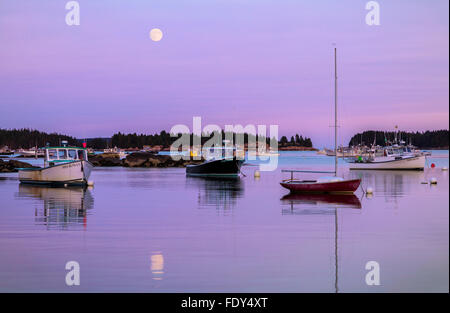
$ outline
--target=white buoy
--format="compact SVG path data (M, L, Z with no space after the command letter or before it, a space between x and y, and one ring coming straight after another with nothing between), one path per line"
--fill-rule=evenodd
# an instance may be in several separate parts
M65 182L64 187L67 187L69 185L66 183Z
M372 187L368 187L366 190L366 193L369 194L373 194L373 188Z
M447 171L449 169L447 167L443 167L442 170L443 171Z
M88 186L94 186L94 181L88 181L87 185L88 183Z
M261 177L260 176L260 171L256 170L254 173L254 177L257 178Z
M430 179L430 184L437 184L437 179L434 177Z

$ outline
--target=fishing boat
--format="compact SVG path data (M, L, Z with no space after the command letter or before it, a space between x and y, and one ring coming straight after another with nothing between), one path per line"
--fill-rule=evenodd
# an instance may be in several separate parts
M44 153L43 149L32 148L28 150L24 149L20 149L16 151L16 153L23 157L44 157Z
M103 150L103 153L108 154L117 154L121 160L127 156L126 152L120 149L116 146L113 148L108 148Z
M196 176L219 177L234 177L239 176L241 167L244 162L244 158L240 157L238 152L237 154L236 148L219 147L215 148L211 148L208 154L204 156L207 158L203 163L195 165L186 165L186 176Z
M337 177L338 159L337 146L337 65L336 58L337 54L335 47L334 52L335 78L335 123L334 127L335 137L334 149L335 165L334 172L326 171L309 171L287 170L282 170L282 172L291 172L291 178L280 182L281 186L287 189L292 193L319 193L342 194L352 194L357 190L361 182L361 179L344 179L340 177ZM293 174L294 172L309 173L333 173L334 177L325 177L315 180L302 180L294 179Z
M19 179L21 183L56 185L87 185L93 165L88 161L87 150L86 148L74 147L67 146L67 142L63 141L61 146L52 147L48 146L43 148L45 152L44 157L44 166L35 168L18 168Z
M423 170L426 162L426 156L415 152L411 152L400 146L389 146L384 148L384 152L382 156L378 156L374 154L370 154L365 156L359 156L348 161L350 170Z
M375 145L375 137L371 148L360 154L346 160L349 164L349 169L352 170L423 170L425 166L427 154L414 147L411 142L407 145L406 143L401 137L398 131L398 125L395 126L394 141L389 141L385 136L385 141L387 145L383 147Z
M232 159L227 159L213 160L205 161L204 163L196 165L187 165L186 170L186 174L189 176L216 176L214 177L223 176L238 176L240 172L240 169L244 161L234 158Z
M340 147L335 151L330 149L324 148L325 154L328 156L336 156L342 158L355 156L359 154L361 154L361 150L357 148L344 147Z

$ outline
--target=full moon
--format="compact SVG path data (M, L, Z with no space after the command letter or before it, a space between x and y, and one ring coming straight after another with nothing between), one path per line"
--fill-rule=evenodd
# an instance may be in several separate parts
M151 40L156 42L161 40L163 36L163 34L161 30L157 28L155 28L150 31L150 36Z

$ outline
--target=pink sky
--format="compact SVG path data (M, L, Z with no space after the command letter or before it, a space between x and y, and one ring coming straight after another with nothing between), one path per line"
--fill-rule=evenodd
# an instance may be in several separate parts
M197 0L189 1L94 1L80 0L81 26L66 26L65 21L65 1L43 1L1 0L0 8L0 128L17 128L28 127L46 131L56 131L79 137L111 136L115 132L155 133L181 123L192 127L192 116L201 116L204 124L279 124L279 135L301 134L312 138L316 147L332 144L333 102L333 41L338 45L340 142L346 144L353 133L369 129L392 130L396 124L403 130L448 129L449 75L448 0L421 1L415 0L379 1L381 26L365 25L365 1L354 0L336 1ZM157 26L165 35L159 43L151 41L147 33Z

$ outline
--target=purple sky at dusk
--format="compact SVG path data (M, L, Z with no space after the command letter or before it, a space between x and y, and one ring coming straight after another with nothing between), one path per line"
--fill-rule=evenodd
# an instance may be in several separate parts
M27 127L45 131L55 131L79 137L111 136L115 131L152 133L170 129L174 124L185 124L192 128L192 116L201 116L204 124L279 124L279 136L297 133L311 137L316 147L332 144L333 102L333 42L337 42L338 52L340 142L346 144L353 133L368 129L393 130L395 125L404 130L448 129L449 119L449 43L448 0L380 0L380 26L369 26L365 24L366 1L352 0L339 1L261 0L128 0L79 0L81 26L67 26L65 22L65 0L40 1L2 0L0 4L0 128L18 128ZM160 28L165 36L158 42L150 41L148 33L153 28Z

